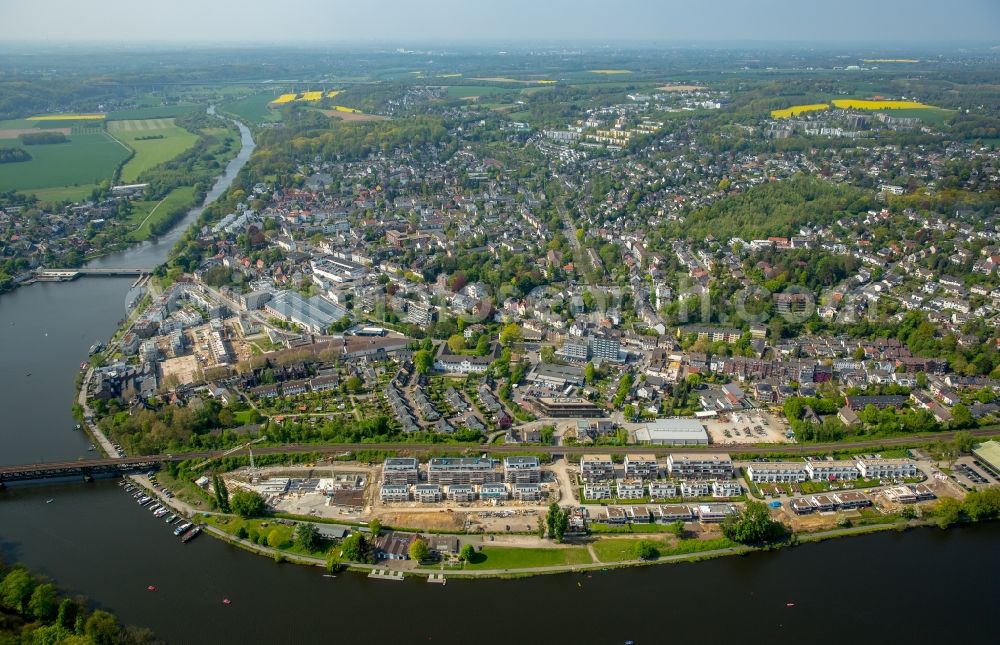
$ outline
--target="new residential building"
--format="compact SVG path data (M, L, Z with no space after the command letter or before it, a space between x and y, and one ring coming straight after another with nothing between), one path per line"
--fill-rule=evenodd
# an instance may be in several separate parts
M582 477L585 482L593 482L598 481L611 480L615 478L614 469L614 465L610 454L604 455L584 455L580 461Z
M753 483L785 483L806 481L809 477L805 462L763 462L753 463L747 467L747 475Z
M806 462L806 470L811 480L816 481L853 480L857 479L860 475L856 462L847 460L810 460Z
M500 501L507 500L509 496L507 486L502 483L487 483L480 486L479 491L480 498L483 500L498 500Z
M433 503L442 501L442 493L441 486L436 484L419 484L414 487L414 499L419 502L424 503Z
M627 479L633 479L644 480L657 479L659 470L658 464L655 455L651 454L630 454L625 457L624 463L625 471L625 475Z
M732 460L728 454L699 453L688 453L686 454L669 454L667 462L668 470L672 478L685 479L731 479L735 476Z
M617 488L616 496L620 499L639 499L645 497L645 487L641 480L621 480L617 482Z
M440 458L432 458L428 465L428 481L433 484L480 484L498 482L501 476L491 459L482 457L476 458L463 458L444 457Z
M380 500L383 502L402 502L409 501L409 487L406 483L401 484L385 483L380 487Z
M453 484L448 486L447 493L447 499L451 501L462 502L470 502L475 500L476 494L474 486L467 484Z
M862 477L870 479L877 478L905 478L918 476L919 472L916 466L911 460L903 459L859 458L857 460L857 468Z
M512 488L513 492L513 499L519 501L540 501L542 498L542 489L540 484L536 483L515 483Z
M649 493L650 497L655 499L670 498L675 498L680 496L678 485L672 481L654 481L649 483Z
M401 457L399 458L387 458L383 464L383 480L385 483L398 484L417 484L419 479L418 462L417 458L411 458Z
M504 477L504 481L508 483L539 483L541 480L541 471L539 461L537 457L529 456L514 456L505 458L503 462Z

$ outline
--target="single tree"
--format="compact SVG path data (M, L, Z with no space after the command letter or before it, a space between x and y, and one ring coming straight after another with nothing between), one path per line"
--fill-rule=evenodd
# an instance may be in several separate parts
M465 348L465 339L463 334L454 334L448 338L447 343L451 352L457 354L462 352Z
M228 490L224 481L219 475L214 475L213 480L213 486L215 494L215 498L217 506L221 512L226 513L230 512L230 503Z
M369 523L369 528L372 536L378 536L382 529L382 524L380 520L374 517Z
M261 515L264 511L265 507L263 498L257 493L253 491L240 490L232 495L229 503L233 512L245 518Z
M747 502L742 511L738 514L729 516L722 524L722 533L729 539L742 544L750 544L777 541L785 536L786 530L782 523L771 518L767 507L764 503L752 500Z
M659 551L658 544L649 540L639 540L634 547L634 556L636 559L647 560L657 559L659 556Z
M412 560L420 562L426 559L429 554L429 549L427 543L422 539L418 538L411 543L409 549L409 555Z
M353 533L342 541L341 546L341 556L345 561L360 562L367 562L367 553L368 549L366 540L361 533Z
M58 599L53 585L46 583L37 586L32 594L28 604L28 608L33 616L39 619L48 620L55 616L58 609Z
M413 359L416 370L420 373L425 374L432 371L434 363L434 358L432 353L430 350L422 349L414 353Z
M474 547L470 544L466 544L462 546L459 555L459 559L465 562L470 562L474 556L475 551Z
M321 540L318 529L314 524L308 523L301 523L296 526L295 535L295 544L301 548L311 551L316 550L320 544Z
M363 382L361 378L356 375L351 375L346 381L346 387L349 393L356 394L362 391L363 387Z
M116 618L111 614L102 610L96 610L85 620L83 632L95 645L117 645L120 641L119 636L120 628Z
M9 571L0 584L0 600L6 607L24 613L34 589L34 582L29 574L25 569L18 567Z

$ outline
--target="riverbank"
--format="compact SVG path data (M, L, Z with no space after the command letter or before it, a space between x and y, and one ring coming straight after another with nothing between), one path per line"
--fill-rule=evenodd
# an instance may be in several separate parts
M760 546L734 544L720 548L712 548L682 553L666 553L655 558L600 561L592 545L601 541L621 541L621 537L599 537L595 539L578 539L547 549L533 549L555 551L577 548L586 548L594 561L556 565L473 569L451 563L423 566L407 561L382 561L375 564L344 562L340 564L345 570L363 573L386 569L403 576L427 577L440 575L472 579L517 578L566 573L604 571L616 569L695 562L736 555L784 550L804 544L868 535L875 533L935 527L937 521L932 518L915 518L901 522L898 518L892 516L891 521L806 533L794 533L784 542ZM196 509L176 498L165 498L145 476L134 475L127 478L174 512L202 526L206 534L252 554L269 558L278 563L288 563L311 567L326 568L328 559L264 545L245 539L205 521L210 516L218 518L233 516ZM278 520L301 522L306 520ZM515 547L504 551L516 551Z

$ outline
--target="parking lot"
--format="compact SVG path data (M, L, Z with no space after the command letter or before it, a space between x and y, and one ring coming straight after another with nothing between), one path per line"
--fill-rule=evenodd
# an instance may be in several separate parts
M970 489L996 484L998 482L974 457L964 457L957 460L952 470L952 476L964 487Z
M734 445L764 443L787 443L791 441L785 435L787 428L782 421L769 412L755 410L721 414L717 417L703 420L710 437L711 443L721 445Z

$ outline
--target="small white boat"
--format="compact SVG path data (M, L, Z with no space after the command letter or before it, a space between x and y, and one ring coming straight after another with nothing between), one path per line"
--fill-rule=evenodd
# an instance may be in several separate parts
M46 504L50 504L54 502L54 499L52 498L46 500Z

